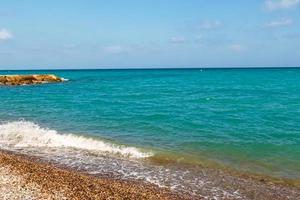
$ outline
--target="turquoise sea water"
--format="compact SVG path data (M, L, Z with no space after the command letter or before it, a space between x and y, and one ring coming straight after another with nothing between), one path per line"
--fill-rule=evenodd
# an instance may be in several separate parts
M295 179L300 179L300 69L191 69L187 70L88 70L54 71L1 71L0 74L21 74L52 73L70 80L59 84L50 84L14 87L0 87L0 118L1 124L0 137L3 148L23 149L44 146L48 148L59 148L80 149L107 152L124 156L155 158L165 160L171 160L175 163L188 163L193 165L210 162L242 171L250 172L284 178ZM60 137L53 141L57 134L65 136L69 134L83 136L85 138L65 137ZM31 138L34 131L38 138ZM96 143L103 140L106 144ZM23 130L29 134L22 135Z

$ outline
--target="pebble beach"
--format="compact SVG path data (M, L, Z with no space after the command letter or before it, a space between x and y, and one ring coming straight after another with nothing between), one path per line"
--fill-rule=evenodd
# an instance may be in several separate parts
M159 188L155 186L132 182L108 179L102 179L89 176L65 169L60 169L51 165L34 161L34 159L1 151L0 156L0 199L34 199L38 200L43 199L70 199L74 200L91 199L164 199L187 199L187 197L176 195L167 190Z
M222 172L208 170L206 175L213 181L213 178L224 190L224 194L212 197L208 193L206 196L177 193L166 188L159 187L155 185L140 182L118 179L111 177L104 178L88 175L83 172L77 171L48 163L41 160L37 157L32 157L5 151L0 151L0 199L30 199L34 200L47 199L53 199L57 200L68 199L76 200L87 199L95 200L102 199L151 199L155 200L164 199L221 199L236 200L240 199L251 200L294 200L299 199L300 193L299 187L276 182L266 179L262 179L245 176L234 175ZM234 195L225 194L227 190L235 190Z
M10 71L3 72L3 83L0 87L0 98L3 105L0 109L0 199L193 199L298 200L300 196L299 123L297 123L299 106L297 89L291 85L298 80L298 70L260 70L264 81L255 82L258 70L236 70L232 71L224 70L131 70L103 71L99 70L57 71L54 77L50 71L25 71L23 75L10 76ZM225 86L208 84L216 81L215 75L221 80L233 80ZM279 76L290 88L276 86ZM237 76L250 81L245 86ZM57 80L58 84L51 84L46 78ZM248 91L255 84L259 89ZM273 98L268 98L269 93L273 94ZM150 82L156 84L155 90ZM180 93L183 98L176 98ZM295 94L295 98L288 97ZM238 90L233 90L238 85Z

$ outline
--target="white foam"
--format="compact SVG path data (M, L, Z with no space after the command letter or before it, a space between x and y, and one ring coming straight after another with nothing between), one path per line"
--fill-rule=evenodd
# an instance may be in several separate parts
M42 159L48 162L53 162L57 164L94 175L104 177L111 176L127 180L136 180L154 184L160 187L167 187L174 191L181 193L186 193L208 199L242 199L240 195L237 191L228 191L218 187L219 181L213 177L207 175L202 171L195 171L183 168L169 166L153 165L138 159L127 159L127 157L138 158L143 158L153 155L150 153L145 153L136 148L121 146L103 141L82 136L78 136L73 134L61 134L54 130L45 129L34 123L25 121L15 121L17 122L0 123L0 148L11 150L33 156L37 156ZM105 153L122 155L120 156L108 156ZM97 154L85 152L100 152Z
M32 122L24 121L14 121L16 122L11 122L0 124L0 146L7 148L8 147L20 148L33 147L65 148L72 149L72 148L91 151L97 153L107 153L119 155L124 157L137 158L143 158L151 156L151 152L143 152L138 149L134 147L128 147L114 144L100 140L77 135L73 134L61 134L56 131L40 127L39 125Z
M62 81L66 82L64 81L69 81L69 79L63 78L62 79L61 77Z

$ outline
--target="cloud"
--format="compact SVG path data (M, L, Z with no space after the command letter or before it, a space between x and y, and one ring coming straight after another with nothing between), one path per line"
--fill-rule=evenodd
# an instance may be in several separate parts
M244 45L238 44L232 44L228 46L229 50L236 52L243 52L247 49Z
M221 22L216 20L212 20L214 21L203 21L200 26L201 30L202 29L210 30L218 28L221 26Z
M297 6L300 2L300 0L266 0L265 3L265 5L268 10L272 10L287 9Z
M0 40L8 40L13 38L13 36L11 32L9 30L5 29L0 29Z
M289 25L293 24L293 20L288 18L282 18L278 20L275 20L271 21L265 25L267 26L265 27L274 28L286 26L290 26Z
M176 44L182 44L186 42L186 39L182 37L171 37L169 41L171 42L169 43Z

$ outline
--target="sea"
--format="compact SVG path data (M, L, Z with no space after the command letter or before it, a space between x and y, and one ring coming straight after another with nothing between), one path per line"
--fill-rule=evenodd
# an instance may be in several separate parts
M205 183L198 175L203 168L225 169L239 173L251 174L289 180L300 180L300 68L262 68L260 69L152 69L74 70L0 71L0 74L54 74L65 79L62 83L16 86L0 86L0 149L7 150L39 157L45 160L91 174L130 180L140 180L179 191L196 193Z

